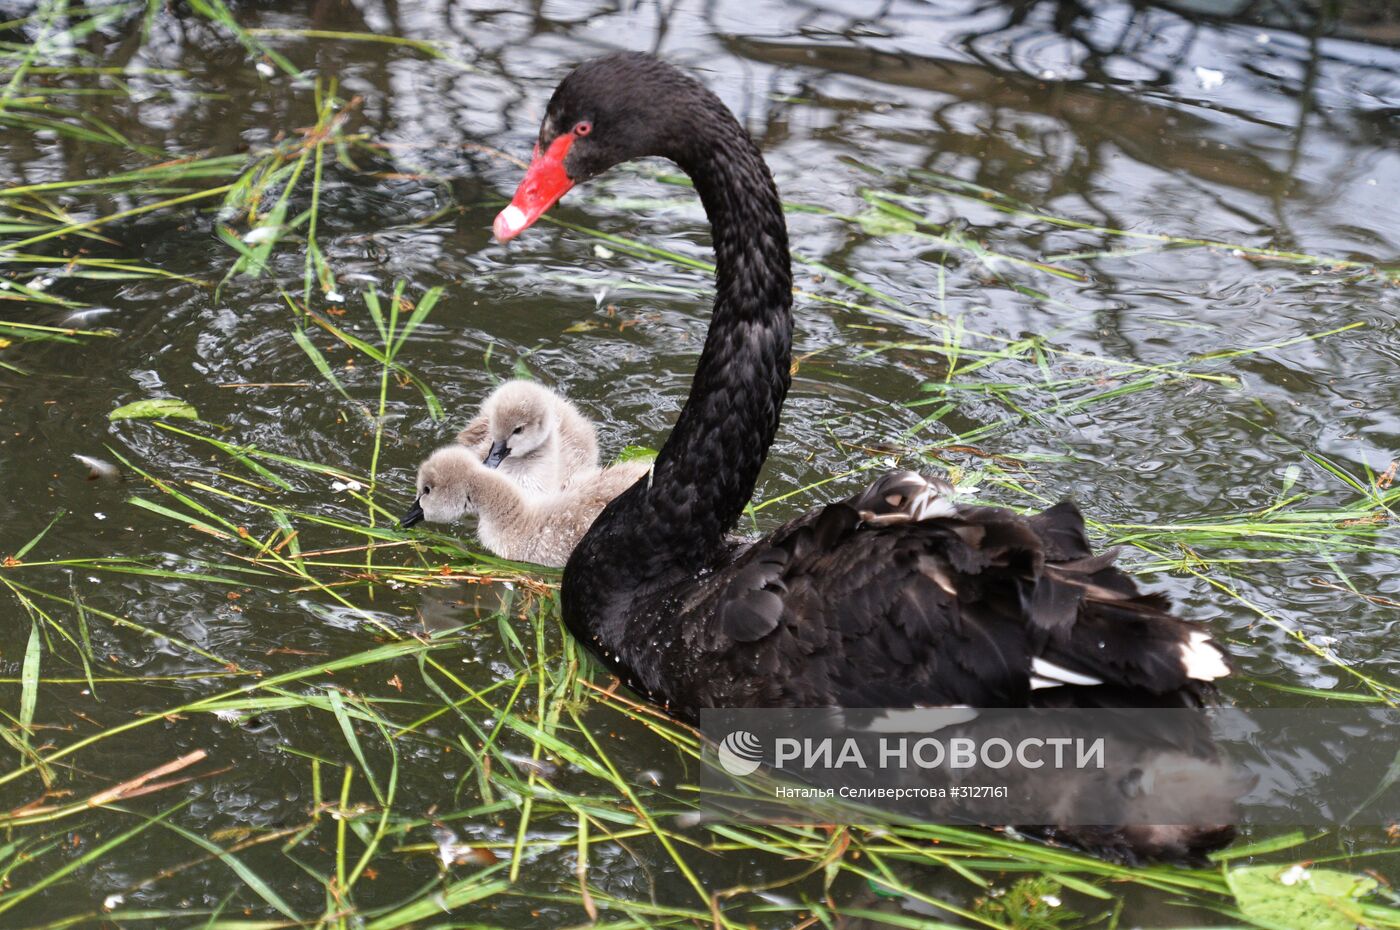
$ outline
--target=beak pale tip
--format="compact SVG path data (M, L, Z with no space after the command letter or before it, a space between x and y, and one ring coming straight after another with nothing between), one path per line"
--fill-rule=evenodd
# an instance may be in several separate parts
M500 212L493 223L493 231L497 239L505 243L517 235L529 224L525 212L512 203Z

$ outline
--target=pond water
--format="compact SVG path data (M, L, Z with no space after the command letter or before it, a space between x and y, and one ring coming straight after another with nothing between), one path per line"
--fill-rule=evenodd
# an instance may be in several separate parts
M660 445L683 400L709 315L708 230L695 198L663 163L632 165L573 193L535 230L506 246L489 238L490 220L516 185L553 85L576 62L618 48L650 50L694 71L729 104L761 145L787 203L799 283L794 386L752 519L759 529L858 488L889 461L948 471L976 498L1017 507L1078 500L1101 542L1128 541L1123 559L1231 646L1241 671L1227 698L1264 704L1397 699L1400 578L1389 488L1400 431L1400 23L1386 3L1354 4L1340 23L1285 4L972 2L475 3L323 0L231 5L241 31L154 3L0 3L0 167L0 427L4 523L0 707L7 714L3 926L449 926L443 907L464 924L582 923L578 821L593 818L586 877L602 915L626 924L711 922L694 884L716 891L792 878L791 862L680 819L669 850L635 811L685 812L693 765L675 743L575 682L542 574L492 582L471 541L396 532L419 459L455 434L497 379L522 371L564 390L598 421L605 453ZM816 853L812 880L722 898L734 922L790 927L823 907L860 921L970 920L841 869L827 896ZM1120 909L1121 927L1234 924L1176 891L1127 884L1073 903L1089 916ZM443 296L401 344L387 380L373 352L383 343L362 295L396 287L415 303L438 286ZM1307 855L1396 876L1384 832L1359 830L1314 840ZM905 863L902 882L967 912L985 890L944 869ZM118 406L179 397L199 419L109 419ZM486 849L495 866L440 861L444 828ZM485 737L518 768L508 786L471 757ZM223 279L260 241L249 221L268 227L265 262ZM566 750L518 728L542 709ZM76 454L116 463L123 478L93 481ZM180 159L208 170L131 178L123 175ZM91 796L126 781L117 809L86 811ZM219 210L241 177L262 199ZM141 783L128 781L199 751L208 757ZM588 770L606 758L617 781Z

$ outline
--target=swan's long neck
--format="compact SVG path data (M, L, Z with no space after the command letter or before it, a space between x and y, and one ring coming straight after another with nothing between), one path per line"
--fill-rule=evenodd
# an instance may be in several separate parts
M749 136L729 117L720 138L711 140L698 157L681 163L693 179L712 226L717 270L717 292L711 324L686 403L657 459L649 502L658 515L673 515L676 543L689 548L718 545L737 522L749 500L775 434L790 381L792 280L786 230L780 200L765 163Z
M712 107L703 109L686 146L671 155L692 178L712 225L717 271L717 292L711 324L688 398L672 432L659 453L651 477L612 503L583 540L565 576L565 601L573 589L602 600L673 571L700 568L723 543L749 501L776 430L790 380L792 279L785 223L778 193L758 148L716 98Z

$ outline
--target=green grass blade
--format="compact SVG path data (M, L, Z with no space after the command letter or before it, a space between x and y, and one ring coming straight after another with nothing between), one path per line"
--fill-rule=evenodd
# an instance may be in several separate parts
M174 823L161 823L164 827L176 833L195 845L213 854L224 863L256 894L283 915L294 921L303 920L280 895L241 860L215 843Z
M65 515L66 511L60 508L55 515L46 526L20 549L14 553L13 558L20 561L53 527L57 523L59 519Z
M37 620L31 620L31 630L22 663L21 674L21 700L18 718L21 730L21 739L26 739L31 730L37 706L38 691L42 645L42 640Z

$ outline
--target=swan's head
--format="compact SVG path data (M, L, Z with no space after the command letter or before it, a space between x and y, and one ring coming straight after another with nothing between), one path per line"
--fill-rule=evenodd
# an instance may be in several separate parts
M650 55L631 52L606 56L583 63L560 82L548 105L530 166L510 205L498 215L493 226L496 237L504 243L525 230L575 185L594 177L621 162L652 155L678 159L702 134L707 121L733 119L717 98L690 76Z
M436 450L419 467L417 479L417 496L412 506L401 522L402 527L410 527L421 521L451 523L467 513L476 511L473 499L473 489L476 483L475 474L485 468L464 445L455 444Z
M483 412L489 424L491 446L485 464L494 468L507 458L525 459L549 448L557 433L560 421L560 399L549 389L531 381L513 380L502 385L483 403Z

